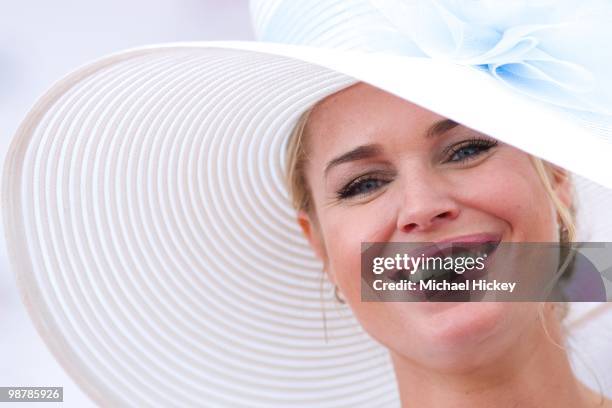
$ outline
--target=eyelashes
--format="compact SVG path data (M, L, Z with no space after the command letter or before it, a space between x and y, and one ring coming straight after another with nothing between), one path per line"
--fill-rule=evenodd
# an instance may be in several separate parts
M355 196L362 195L360 196L366 195L380 188L389 183L392 179L387 176L372 174L366 174L353 180L340 189L337 193L337 199L347 199Z
M443 157L447 157L446 162L464 162L473 159L497 145L497 141L492 139L480 138L474 138L466 140L451 145L445 148L442 153Z
M442 158L441 163L461 164L477 158L498 144L497 140L481 137L477 137L455 143L444 148L441 154ZM345 200L369 195L390 183L394 179L387 173L376 172L362 175L352 180L337 191L335 196L339 200Z

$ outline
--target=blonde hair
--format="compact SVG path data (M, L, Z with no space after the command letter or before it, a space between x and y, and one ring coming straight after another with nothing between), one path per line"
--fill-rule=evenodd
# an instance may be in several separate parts
M305 174L305 167L307 159L306 132L306 126L311 113L314 107L305 111L298 120L289 138L286 148L286 180L292 205L297 211L310 211L312 207L310 193Z
M562 226L567 230L565 239L562 236L562 240L568 242L574 242L576 238L575 205L571 199L572 203L569 207L564 204L554 190L551 182L551 178L554 177L555 167L551 164L541 159L534 156L530 156L533 164L539 176L548 195L552 201L554 206L561 221ZM572 197L575 196L573 190L571 193ZM567 177L570 177L568 173Z

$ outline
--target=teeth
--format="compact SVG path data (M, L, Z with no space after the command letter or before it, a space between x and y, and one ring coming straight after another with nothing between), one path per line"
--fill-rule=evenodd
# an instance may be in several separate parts
M423 280L423 273L422 269L417 269L414 274L410 274L410 281L413 282L419 282L419 281Z
M433 271L427 270L425 270L421 268L417 269L415 273L410 275L410 281L415 282L423 281L428 279L433 276Z
M443 277L444 276L448 274L448 271L444 269L436 269L433 271L433 275L437 278Z
M451 271L448 271L442 268L440 269L425 269L419 268L413 273L406 272L403 276L407 276L409 281L417 283L421 281L425 281L433 278L437 279L442 278L446 279L452 277ZM487 245L487 246L474 251L464 250L458 253L450 255L454 258L485 258L495 249L495 245Z

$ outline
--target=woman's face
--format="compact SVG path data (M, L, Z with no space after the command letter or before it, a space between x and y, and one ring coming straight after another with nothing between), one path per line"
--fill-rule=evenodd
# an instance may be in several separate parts
M449 370L465 369L498 356L538 323L536 303L465 303L361 302L360 258L362 242L437 242L443 240L461 241L461 237L480 234L497 237L502 241L550 242L559 240L556 211L528 155L518 150L371 86L360 83L329 97L316 106L309 118L307 129L308 161L304 170L311 194L312 210L310 214L300 213L299 221L314 250L323 261L330 279L334 282L364 328L394 353L422 365ZM567 182L561 179L553 185L563 197L569 196Z

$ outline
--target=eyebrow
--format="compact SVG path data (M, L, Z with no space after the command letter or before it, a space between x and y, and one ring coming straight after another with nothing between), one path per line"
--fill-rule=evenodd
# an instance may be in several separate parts
M371 158L381 154L383 151L382 147L378 144L365 144L357 147L329 161L325 169L325 174L327 174L331 168L344 163ZM430 139L443 134L459 125L459 123L449 119L445 119L436 122L429 127L425 133L424 138Z
M448 131L460 125L456 122L450 119L445 119L436 122L427 129L425 137L429 139L443 134Z

